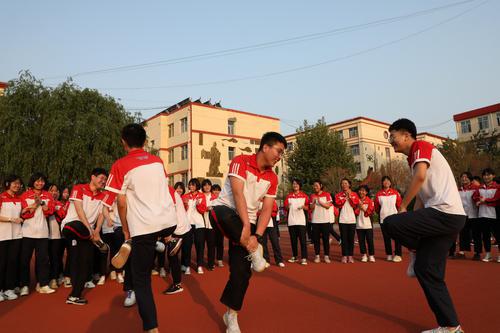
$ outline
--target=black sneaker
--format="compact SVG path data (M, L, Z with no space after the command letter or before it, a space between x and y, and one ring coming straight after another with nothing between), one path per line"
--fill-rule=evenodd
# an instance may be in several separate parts
M69 296L66 300L66 304L82 305L86 305L88 302L87 300L82 297L77 297Z
M163 293L167 295L174 294L178 293L183 291L183 289L181 285L179 284L172 284L169 288L164 291Z

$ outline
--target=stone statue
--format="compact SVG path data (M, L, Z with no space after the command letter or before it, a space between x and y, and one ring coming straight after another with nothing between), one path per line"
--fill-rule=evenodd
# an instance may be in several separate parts
M210 159L209 169L207 173L206 174L207 177L222 177L223 175L219 170L221 152L217 149L217 145L214 141L212 148L211 147L210 151L202 150L201 153L201 158L206 159Z

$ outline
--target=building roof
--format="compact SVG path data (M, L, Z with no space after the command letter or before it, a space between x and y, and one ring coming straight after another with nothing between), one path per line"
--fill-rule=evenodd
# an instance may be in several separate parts
M1 82L0 80L0 88L7 88L8 84L5 82Z
M496 104L480 108L457 114L454 115L453 118L455 122L473 118L491 113L500 111L500 103L499 103L497 104Z
M420 132L422 133L417 133L417 136L429 136L445 141L443 140L448 140L448 138L444 137L434 134L427 132Z

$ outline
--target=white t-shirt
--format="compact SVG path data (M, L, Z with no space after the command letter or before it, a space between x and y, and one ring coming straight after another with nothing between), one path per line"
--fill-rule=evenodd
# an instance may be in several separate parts
M332 223L332 217L334 220L333 206L326 208L322 206L318 203L316 203L312 211L311 218L311 223ZM311 194L310 202L314 204L316 200L324 204L328 203L332 203L332 199L330 193L326 192L322 192L318 194Z
M305 226L306 224L306 219L303 207L305 206L309 206L309 198L304 192L299 192L296 194L292 192L286 198L284 204L288 211L288 226L300 225Z
M7 192L3 192L5 193L0 194L0 216L8 218L19 218L22 210L21 198L18 196L12 196ZM0 241L3 241L22 238L22 228L21 224L19 224L8 222L0 222Z
M48 210L44 211L41 205L35 210L34 214L25 213L22 217L25 217L22 227L22 234L24 238L31 238L40 239L49 237L49 229L47 221L47 217L53 214L54 210L54 201L52 196L47 191L42 191L40 194L40 199L48 206ZM35 203L35 192L32 190L28 190L21 196L22 200L22 207L24 208Z

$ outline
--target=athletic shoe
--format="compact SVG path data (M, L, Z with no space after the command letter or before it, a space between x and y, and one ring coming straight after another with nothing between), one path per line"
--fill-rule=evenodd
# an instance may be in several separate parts
M20 293L21 288L19 287L15 287L14 290L14 294L15 292L18 296Z
M58 287L59 286L61 286L64 282L64 276L62 275L61 274L57 280Z
M133 290L128 290L130 291L126 291L126 297L124 301L124 307L130 307L136 304L136 300L135 293Z
M237 312L228 310L224 315L223 318L225 324L227 328L226 333L241 333L238 323L237 318Z
M169 256L173 256L177 254L181 247L183 241L182 238L172 238L172 240L170 242L170 246L174 245L173 246L169 253Z
M84 288L90 289L95 288L95 283L94 285L93 281L87 281L84 286Z
M353 256L348 256L348 262L350 263L354 263L354 259Z
M46 286L41 287L38 292L41 294L50 294L55 292L55 290L51 288L47 285L44 285Z
M82 305L86 305L88 302L85 298L81 297L77 297L69 296L66 300L66 304Z
M289 259L288 260L289 263L293 263L297 262L297 259L294 257L292 257Z
M172 284L169 288L164 291L163 294L169 295L179 293L183 291L181 284Z
M325 263L330 264L331 262L330 258L328 257L330 256L324 256L324 259Z
M270 267L270 263L266 261L265 266L265 268L269 268Z
M257 272L261 272L265 270L267 261L263 258L263 248L261 244L258 244L256 250L250 253L247 257L248 260L252 261L252 269Z
M29 295L29 290L28 286L23 286L20 291L20 296L25 296Z
M6 301L5 300L4 296L2 292L0 292L0 302Z
M393 262L394 262L398 263L402 261L402 257L398 255L395 255L393 258Z
M120 269L124 266L127 261L131 251L131 244L132 244L131 240L129 240L124 242L121 246L119 250L112 259L111 262L114 267L118 269Z
M308 263L307 264L307 259L304 258L303 260L302 258L300 264L303 265L307 265Z
M167 275L167 273L164 267L163 266L160 270L160 277L165 278Z
M218 260L217 263L218 267L224 267L223 261L222 260Z
M105 277L104 275L100 277L97 283L97 285L104 285L105 283Z
M393 256L391 255L387 255L386 261L393 261Z
M154 269L151 271L151 275L155 276L158 275L159 275L159 274L158 270Z
M282 268L286 267L284 266L286 265L282 262L278 263L278 266Z
M314 261L314 263L320 263L320 256L318 255L316 255Z
M363 254L361 261L362 262L366 263L368 260L368 258L366 254Z
M18 297L13 290L6 290L3 294L3 298L6 300L14 300L18 298Z
M71 288L72 286L71 280L70 277L64 277L64 287L67 288Z
M52 279L49 283L49 287L52 289L57 289L58 287L56 279Z
M500 254L497 258L497 263L500 263Z
M200 266L197 268L197 273L200 274L204 274L203 268Z
M165 250L165 244L159 241L157 241L155 245L155 250L159 253L163 253Z
M187 268L187 266L181 265L181 272L185 272Z
M492 258L491 259L491 255L490 252L486 252L486 253L483 259L481 260L484 262L490 262Z
M188 275L192 274L190 272L190 267L188 267L186 268L184 273L187 275Z
M115 272L114 270L110 272L109 276L111 280L116 280L117 278L116 270Z
M376 261L374 256L372 255L370 256L369 257L369 262L375 262Z
M440 327L433 329L424 331L421 333L464 333L464 332L459 325L457 327L451 330L445 327Z
M342 263L345 264L348 262L348 257L347 256L343 256L341 260Z
M117 282L121 284L125 283L124 282L124 278L122 273L118 273L117 276Z
M481 255L477 253L475 254L474 255L472 259L474 261L479 261L481 260L480 256Z
M407 270L407 276L412 278L416 276L415 274L414 267L415 262L416 258L416 253L412 251L409 252L410 255L409 260L409 264Z

